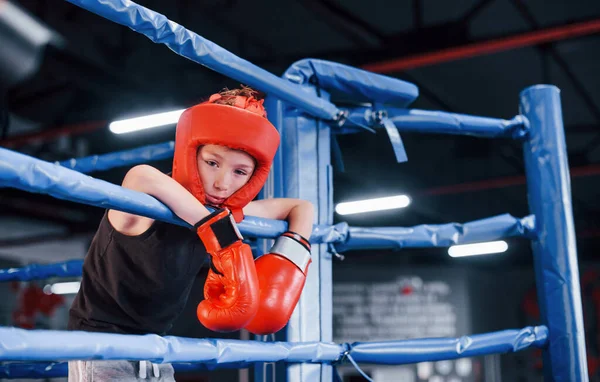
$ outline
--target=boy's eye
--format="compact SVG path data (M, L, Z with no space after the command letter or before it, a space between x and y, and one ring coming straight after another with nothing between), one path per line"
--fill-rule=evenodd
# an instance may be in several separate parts
M243 176L247 175L247 172L246 172L242 170L235 170L235 172L237 175L241 175Z
M204 161L210 166L214 166L213 167L217 165L217 163L216 162L211 160L206 160L208 161Z

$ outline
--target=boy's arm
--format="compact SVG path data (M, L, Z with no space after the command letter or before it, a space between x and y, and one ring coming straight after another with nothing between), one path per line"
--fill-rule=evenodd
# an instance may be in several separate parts
M191 225L195 224L210 213L198 200L181 185L169 176L150 166L146 165L138 165L129 170L122 183L122 187L148 194L154 197L163 203L168 207L179 217ZM111 224L117 231L126 235L138 235L144 232L150 227L154 220L149 218L116 210L109 210L108 217Z
M244 214L247 215L271 219L282 220L287 220L288 224L288 230L299 234L306 238L310 238L312 233L314 214L314 208L312 203L304 200L288 198L275 198L273 199L266 199L254 201L248 204L243 210Z

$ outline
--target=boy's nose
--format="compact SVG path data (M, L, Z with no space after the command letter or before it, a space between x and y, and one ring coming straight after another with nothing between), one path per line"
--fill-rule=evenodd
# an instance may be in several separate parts
M218 174L215 180L214 185L215 189L222 191L227 191L229 184L229 180L227 174L226 174L222 172Z

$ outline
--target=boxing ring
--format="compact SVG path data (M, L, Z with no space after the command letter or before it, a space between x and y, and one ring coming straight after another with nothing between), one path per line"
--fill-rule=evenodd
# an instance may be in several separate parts
M286 329L286 341L200 339L150 335L123 335L0 327L0 378L33 378L67 376L67 360L90 359L112 360L123 359L173 363L176 371L252 366L267 362L286 362L287 382L332 381L339 364L404 364L519 351L533 347L543 349L544 376L547 381L588 381L579 278L570 191L570 184L559 92L554 86L539 85L525 89L520 95L519 116L506 120L407 108L419 96L417 87L409 83L332 62L308 59L294 63L280 78L238 57L159 14L127 0L67 0L72 3L147 36L154 42L165 44L174 52L268 94L266 104L269 118L280 132L282 144L261 197L289 197L309 200L316 206L316 223L312 236L312 264L303 294ZM338 252L351 250L420 247L443 247L463 243L496 240L512 236L531 239L542 325L460 337L334 344L332 340L332 260ZM404 131L445 134L461 134L485 138L511 138L522 142L531 215L519 218L505 214L471 222L409 227L360 228L341 223L333 225L331 146L332 135L385 129L399 161L407 160L400 134ZM0 149L0 185L99 207L121 210L180 225L188 226L155 198L91 177L88 173L172 157L173 141L136 149L51 164L7 149ZM27 280L81 275L81 260L0 270L0 281ZM244 236L260 238L258 252L285 230L287 223L248 216L238 227ZM357 103L355 107L335 105L331 100L336 93ZM256 380L268 380L262 367L254 367Z

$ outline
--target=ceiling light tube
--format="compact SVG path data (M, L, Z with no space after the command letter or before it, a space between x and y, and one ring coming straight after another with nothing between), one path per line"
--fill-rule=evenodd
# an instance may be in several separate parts
M178 122L179 118L185 109L172 111L144 116L111 122L109 126L110 131L116 134L120 134L143 130L150 128L174 124Z
M508 248L508 244L504 241L494 241L490 242L485 242L469 244L451 246L448 250L448 254L452 257L461 257L481 255L501 253L505 252Z
M357 201L339 203L335 209L338 214L343 215L347 215L368 212L385 210L403 208L407 207L411 201L407 195L397 195L397 196L377 198Z
M77 282L65 282L57 283L50 285L46 285L43 289L45 294L76 294L79 290L80 286L80 282L76 281Z

